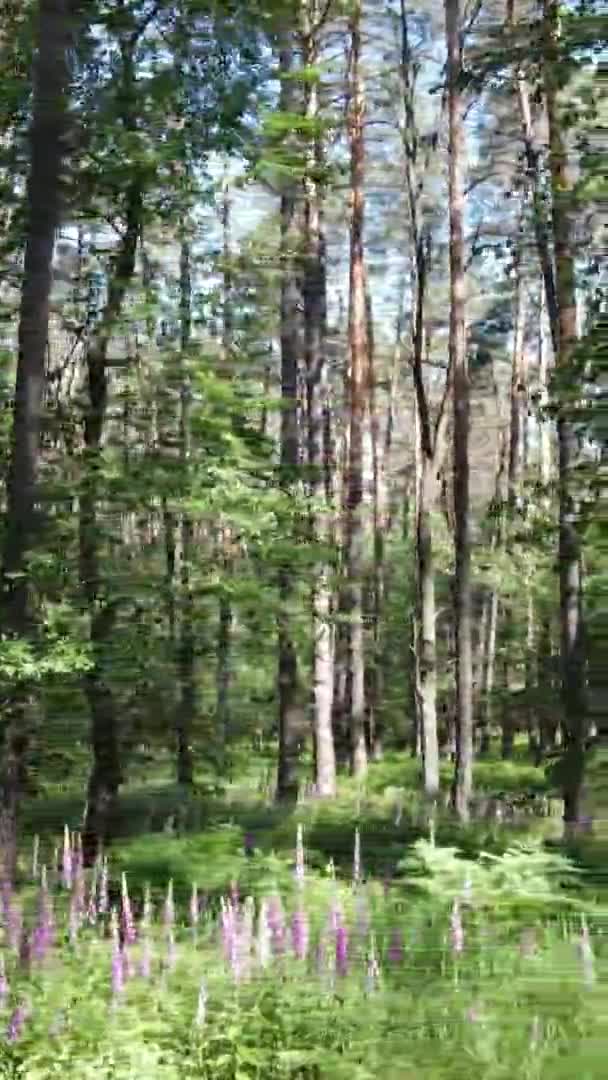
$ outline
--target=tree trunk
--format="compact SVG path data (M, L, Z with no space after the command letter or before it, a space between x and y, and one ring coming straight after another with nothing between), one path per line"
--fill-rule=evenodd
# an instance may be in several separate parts
M435 509L437 493L436 464L434 458L424 455L422 459L422 473L420 486L416 536L419 604L419 637L417 649L417 678L425 796L432 800L436 799L439 789L439 753L437 729L437 675L435 587L432 528L432 515Z
M282 487L287 491L295 484L299 461L298 389L299 357L299 307L300 299L297 268L297 253L299 241L296 186L294 181L286 180L280 204L281 234L281 441L280 466ZM300 733L298 726L298 665L291 621L292 569L285 564L279 569L278 667L279 733L277 799L291 801L296 799L298 787L297 770ZM281 108L284 113L294 113L297 108L292 75L294 70L293 51L290 43L284 43L280 51L281 89Z
M469 482L469 384L465 332L464 191L463 175L465 149L462 93L460 86L462 69L460 0L445 0L448 83L449 147L450 287L450 365L452 370L454 414L454 463L455 570L456 688L456 720L457 742L454 784L454 804L459 820L468 822L472 783L473 741L471 587L470 517Z
M42 416L54 239L60 221L62 169L66 128L66 98L69 87L68 49L71 43L71 9L68 0L39 0L34 81L33 119L30 140L30 166L26 194L27 218L18 335L18 355L12 435L7 483L7 500L2 572L2 611L4 632L10 638L34 641L35 621L31 579L26 556L35 542L38 471L42 431ZM13 878L15 868L18 806L21 784L24 779L32 692L26 685L17 685L3 722L3 758L1 778L1 808L3 839L5 846L5 874Z
M565 737L563 768L564 819L566 830L576 829L583 815L583 787L587 730L581 548L578 526L578 480L576 474L578 454L578 438L566 404L561 404L558 416L559 482L559 543L561 654ZM557 83L560 60L558 43L559 7L556 0L544 0L545 51L544 60L544 82L549 132L549 164L551 179L556 298L558 319L552 333L557 342L556 366L561 377L566 381L573 378L572 363L577 336L573 207L575 178L570 164L559 117Z
M88 403L84 424L85 451L80 493L79 533L81 583L89 616L92 666L84 677L84 689L91 713L91 739L93 751L93 765L88 788L87 813L83 831L83 846L87 862L93 860L100 843L107 842L118 790L122 778L116 709L107 671L107 654L112 640L115 612L103 575L103 560L98 512L103 493L103 439L108 397L107 354L112 334L121 314L127 290L133 278L143 210L143 195L140 176L136 174L126 196L125 217L126 225L109 286L107 304L86 354ZM127 51L124 58L127 74L132 71L132 54Z
M546 331L546 305L542 291L539 318L538 361L539 398L538 406L540 410L547 406L548 400L549 368L548 343ZM539 479L543 490L545 501L551 480L552 470L552 460L550 422L541 412L537 422L538 426L539 457L538 462Z
M380 454L380 435L379 420L376 407L376 383L373 329L373 315L371 295L367 288L366 299L368 346L368 396L371 461L371 479L372 539L373 559L369 587L369 620L371 625L372 655L371 663L367 665L365 687L368 747L372 761L382 760L383 746L382 702L383 684L383 654L381 636L381 624L383 611L385 582L384 547L384 486L383 465Z
M512 365L510 399L510 428L508 486L508 495L511 512L521 508L524 458L525 429L527 414L527 379L525 349L525 323L526 319L525 296L522 261L522 240L519 236L516 257L516 269Z
M305 230L306 252L304 272L304 320L307 391L307 419L308 463L310 476L309 493L314 505L311 515L312 536L316 543L328 546L330 542L330 507L325 476L326 417L328 410L328 376L326 358L326 261L322 214L322 196L319 178L324 162L323 146L317 133L310 137L305 184ZM317 796L334 797L336 790L336 765L332 716L334 681L334 659L331 617L330 567L324 554L315 567L312 593L313 681L313 718L315 785ZM318 20L317 3L304 7L304 65L311 69L318 61L318 47L312 28ZM307 119L313 132L318 120L318 88L314 81L305 85Z
M230 739L230 699L233 616L229 587L223 587L219 598L216 684L216 715L218 735L222 743L225 761ZM222 216L223 244L222 362L225 375L230 374L233 340L232 279L230 225L230 215L231 207L229 182L225 165L223 183ZM232 570L232 560L230 552L230 536L220 527L220 557L224 579L229 578Z
M349 320L350 384L349 407L349 450L347 484L346 551L346 569L349 623L349 712L351 771L355 777L362 778L367 770L367 752L365 734L365 668L363 614L364 535L363 520L363 445L366 403L368 344L364 250L364 176L365 166L364 121L365 108L361 70L361 2L356 0L350 18L351 63L350 115L348 128L351 166L351 196Z
M197 707L197 695L195 669L194 601L192 588L193 524L190 513L182 509L180 528L181 545L180 572L180 620L177 664L179 691L176 721L176 767L177 783L191 787L194 777L192 738L192 729ZM182 239L180 253L180 312L181 378L179 427L180 469L182 481L182 496L186 498L189 490L190 432L190 413L191 391L188 367L192 317L191 253L189 241Z

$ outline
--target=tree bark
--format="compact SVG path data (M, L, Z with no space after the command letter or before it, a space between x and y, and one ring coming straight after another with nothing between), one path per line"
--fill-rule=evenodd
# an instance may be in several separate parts
M578 438L566 404L561 402L558 416L559 484L559 546L562 688L564 708L565 743L562 766L565 830L575 829L583 815L583 791L587 729L581 544L578 526L578 481L576 475L578 452ZM558 38L559 6L556 0L544 0L544 84L549 132L549 161L552 195L552 212L557 310L558 319L552 330L558 346L555 355L557 371L565 382L573 378L573 354L577 338L574 233L574 179L562 130L559 112L557 81L561 61Z
M103 490L103 440L108 394L107 355L112 333L121 314L127 290L133 277L143 209L143 196L140 177L136 175L126 197L125 230L114 264L108 292L108 302L86 354L88 402L84 423L84 441L85 447L80 494L79 531L81 583L89 617L92 667L84 675L84 689L91 715L91 740L93 752L93 765L88 787L87 812L83 830L83 847L88 864L93 860L99 844L108 841L112 816L122 776L118 738L118 724L113 696L107 673L107 655L115 620L115 606L109 596L102 569L100 526L98 512Z
M233 616L229 587L223 585L219 599L216 684L216 719L225 759L229 747L231 714L230 709L231 664ZM229 182L225 167L223 183L222 214L223 245L222 362L224 371L229 374L233 342L232 273L231 263L230 214L231 208ZM230 578L232 569L232 560L230 552L230 536L220 527L220 557L224 579Z
M194 771L192 740L192 730L197 708L197 693L195 671L194 597L192 588L193 524L190 513L185 509L181 511L180 534L180 620L177 664L179 691L176 720L176 747L177 751L176 772L178 784L189 786L193 785ZM187 497L189 486L191 385L188 371L192 316L191 253L189 241L182 239L180 253L180 314L181 378L179 428L180 468L183 497Z
M508 486L508 496L511 513L521 508L524 467L524 459L525 429L527 417L527 376L525 350L525 328L526 314L522 259L522 240L520 235L516 254L514 320L510 404L510 428Z
M350 17L351 62L350 109L348 128L351 171L350 273L349 296L349 324L348 328L350 364L349 427L349 450L347 484L346 549L345 553L349 624L349 714L351 770L355 777L362 778L367 770L367 752L365 734L365 663L363 617L364 534L363 519L363 445L365 418L368 356L368 339L364 250L364 186L365 164L364 126L365 106L361 67L361 2L355 0Z
M281 396L282 402L280 468L282 486L288 491L295 483L299 465L298 384L300 339L299 328L299 314L300 294L297 271L298 229L297 191L295 181L287 179L280 203L281 237ZM283 565L279 569L278 663L279 740L278 757L277 799L287 801L295 800L298 788L297 769L299 750L298 667L290 607L292 592L290 567ZM281 108L284 113L293 113L297 110L293 81L294 61L292 45L285 39L280 50L281 92Z
M462 70L461 41L461 13L459 0L445 0L448 88L449 140L450 306L449 346L453 385L454 423L453 460L454 474L455 559L456 696L456 724L457 742L453 798L459 820L468 822L472 783L473 743L471 588L469 469L469 378L466 352L465 323L464 198L463 176L465 155L463 103L460 85Z
M322 194L320 176L324 162L322 141L315 129L318 122L319 106L317 83L310 81L305 84L306 116L313 133L309 139L307 167L304 181L305 195L304 329L307 389L307 429L309 480L309 493L314 505L311 514L312 539L321 546L330 546L330 507L325 474L328 402L328 375L326 357L326 259L322 212ZM332 600L330 586L331 569L326 555L322 555L315 568L312 595L313 678L313 715L315 786L317 795L330 798L336 794L336 763L332 717L334 682L334 644L331 620ZM318 43L313 29L319 18L318 4L303 5L303 57L306 68L313 68L318 60Z
M68 52L72 39L69 0L39 0L35 58L33 116L30 138L30 166L26 194L27 218L18 335L18 353L12 435L7 483L6 529L4 540L2 575L2 610L4 630L9 638L35 642L36 623L32 582L28 566L28 553L35 543L38 472L42 433L45 370L54 241L61 214L61 187L66 127L66 100L69 88ZM17 811L27 752L31 691L26 685L16 686L3 723L3 760L1 776L1 806L6 875L14 876L16 852Z

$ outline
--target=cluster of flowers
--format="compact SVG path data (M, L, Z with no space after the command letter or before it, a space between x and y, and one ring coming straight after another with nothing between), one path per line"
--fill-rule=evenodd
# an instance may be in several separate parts
M289 956L299 963L311 963L319 976L330 982L345 978L352 968L364 972L368 993L377 988L381 975L377 947L362 881L361 846L358 829L355 834L353 866L354 918L349 928L337 892L324 925L316 936L314 950L306 898L306 872L302 826L298 826L294 867L296 902L289 916L278 893L262 899L257 908L251 895L241 901L236 883L221 901L217 930L226 967L237 983ZM95 929L110 943L109 971L110 999L116 1009L131 978L150 979L155 965L168 975L177 962L176 917L173 884L170 880L162 906L159 930L154 931L154 915L150 889L146 885L140 919L135 918L125 873L121 876L119 902L112 906L108 859L101 853L87 879L84 871L81 838L65 827L61 859L56 851L52 872L54 881L67 897L67 938L72 949L78 949L84 928ZM41 965L58 940L55 910L46 867L38 867L38 845L35 841L31 872L39 887L33 929L26 930L19 899L6 881L0 888L0 916L4 929L4 951L0 950L0 1007L6 1007L11 997L4 952L16 958L16 966L29 973L33 965ZM449 946L455 960L466 950L462 910L471 904L470 887L465 886L461 897L453 901L448 936ZM4 1037L12 1042L19 1038L29 1015L29 1004L23 999L13 1005ZM188 912L189 933L195 943L205 903L193 883ZM587 927L584 922L579 943L585 980L590 985L594 980L594 959ZM394 928L387 943L386 962L392 966L401 964L405 956L402 931ZM206 1016L207 988L202 980L193 1023L203 1025Z

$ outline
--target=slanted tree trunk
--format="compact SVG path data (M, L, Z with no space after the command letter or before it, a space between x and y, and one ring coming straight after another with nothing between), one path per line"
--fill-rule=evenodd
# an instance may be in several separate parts
M326 419L329 409L329 392L326 356L326 260L322 213L322 192L319 178L325 162L321 138L315 130L319 113L318 86L313 80L305 84L306 116L313 133L309 141L305 181L305 215L304 322L307 397L307 437L310 495L315 505L311 515L312 536L318 544L329 546L331 509L326 484ZM326 554L316 564L312 594L313 678L313 719L315 784L317 796L330 797L336 793L336 763L332 717L334 682L334 645L331 621L332 601L330 586L331 569ZM303 58L305 67L312 69L318 61L318 44L314 28L319 20L319 5L312 0L303 6Z
M346 549L345 554L349 625L349 714L351 770L355 777L362 778L367 770L367 752L365 734L365 667L363 611L364 538L363 515L363 446L366 406L368 343L364 249L364 186L365 164L364 125L365 106L361 67L361 2L355 0L350 19L351 63L350 108L348 129L351 171L350 274L349 299L349 344L350 366L349 423L349 451L347 480Z
M567 830L575 829L583 817L583 787L587 730L581 545L578 524L578 480L576 474L579 441L566 403L561 402L558 416L559 484L559 555L562 686L564 710L565 745L562 766L565 826ZM549 132L549 161L552 195L552 213L557 311L557 325L552 328L557 347L555 357L557 370L564 380L574 377L572 364L577 335L574 234L574 176L561 126L557 85L561 59L559 53L559 6L556 0L544 0L544 84Z
M287 178L280 204L281 234L281 399L282 403L280 467L282 487L287 490L295 484L299 465L298 383L299 367L299 315L300 293L298 281L297 254L299 243L297 188L294 180ZM281 800L295 800L298 788L297 769L300 735L298 689L298 666L290 608L292 571L287 564L279 569L278 665L279 740L278 757L277 798ZM281 110L292 114L297 108L292 77L294 68L293 50L289 41L285 39L280 50L281 92Z
M448 86L449 146L450 287L450 360L453 384L454 422L453 460L454 475L455 553L456 705L456 724L457 740L454 785L454 805L460 821L468 821L472 788L473 738L471 592L470 511L469 486L469 378L466 352L465 321L464 204L464 185L463 178L465 155L462 89L461 13L459 0L445 0Z
M39 0L36 36L33 113L30 141L30 166L26 194L27 219L18 334L18 354L11 448L8 472L6 518L2 566L2 629L9 638L34 642L36 630L32 582L26 557L35 544L38 471L43 423L42 416L54 239L60 221L62 172L66 126L66 99L69 87L68 49L71 43L71 9L68 0ZM32 693L26 685L18 685L4 716L1 782L2 839L5 846L5 873L12 878L15 869L17 808L25 768Z

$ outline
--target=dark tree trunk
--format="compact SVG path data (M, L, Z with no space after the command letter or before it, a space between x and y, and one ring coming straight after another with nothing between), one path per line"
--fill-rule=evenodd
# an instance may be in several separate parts
M579 482L576 471L579 450L577 434L566 403L561 403L558 420L559 476L559 546L562 688L564 711L565 746L562 767L565 827L567 831L575 830L583 816L583 788L587 731L581 542L578 525ZM564 381L576 379L573 369L573 353L577 337L573 206L575 178L569 162L559 114L557 82L560 57L558 40L559 6L555 0L545 0L544 9L545 48L544 63L544 82L549 132L549 165L551 178L557 324L553 320L552 335L556 344L556 366ZM549 313L551 301L547 295Z
M450 360L453 382L454 424L454 486L455 554L456 702L457 745L454 784L454 805L460 821L468 821L472 789L473 739L471 580L469 473L469 380L466 350L465 325L464 204L464 186L463 179L465 148L461 78L462 68L461 45L461 13L459 0L445 0L448 65L449 163L450 272Z
M226 752L230 741L230 696L231 674L231 652L233 617L231 601L227 592L223 592L219 601L218 635L217 644L216 703L216 713L218 729L218 734ZM224 574L228 576L229 570L228 559L224 561Z
M108 395L107 354L112 332L121 313L126 293L134 274L136 254L141 225L143 200L140 180L135 178L126 198L126 226L110 283L107 306L86 355L88 402L84 425L85 452L80 494L79 534L81 583L89 617L92 668L84 675L84 690L91 712L91 740L93 751L93 764L88 790L87 812L83 830L83 844L89 861L93 859L99 844L107 842L121 776L118 723L113 696L107 673L107 657L115 621L115 607L109 596L102 569L101 535L98 511L103 492L103 438Z
M295 182L287 179L281 199L280 211L281 227L281 441L280 469L282 486L287 491L295 485L300 461L299 447L298 398L300 337L299 328L300 291L298 281L297 253L299 242L297 192ZM279 800L292 801L296 799L298 787L297 767L300 749L298 667L290 607L292 592L292 569L286 565L281 567L278 576L279 598L278 633L278 682L279 726L277 796ZM297 110L293 78L294 60L292 46L285 42L280 53L280 67L282 76L281 107L285 113Z
M180 621L177 664L179 689L176 722L177 780L180 785L192 786L194 778L192 731L197 709L197 691L195 669L194 599L192 585L192 566L194 551L194 533L192 517L187 510L182 510L180 528L181 549L180 572ZM180 254L181 379L179 428L180 464L183 496L187 496L190 484L190 420L191 390L189 372L189 354L191 335L192 311L191 251L189 241L182 239Z
M69 88L68 52L71 42L71 9L68 0L39 0L34 77L33 118L30 139L30 166L26 194L27 215L23 275L18 332L18 353L12 435L7 484L6 526L2 565L2 612L4 632L9 638L35 642L36 630L35 602L27 558L35 543L37 487L43 420L42 416L54 239L60 221L62 170L66 129L66 100ZM17 811L29 740L30 714L33 704L31 689L22 683L15 687L3 719L3 737L1 783L1 824L5 874L14 877L16 852Z

